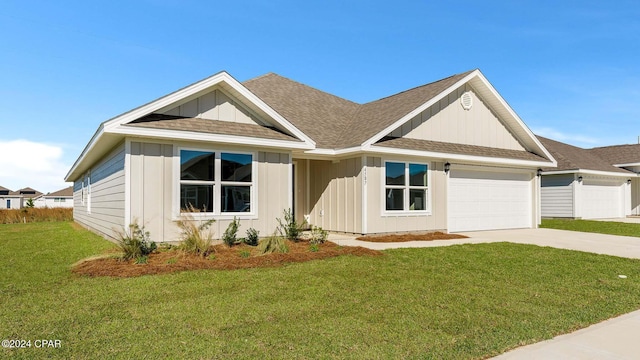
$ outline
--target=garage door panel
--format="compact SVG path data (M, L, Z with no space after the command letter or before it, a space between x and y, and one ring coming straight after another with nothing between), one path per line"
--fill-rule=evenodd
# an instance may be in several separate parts
M623 217L622 190L621 183L618 181L610 182L591 180L585 180L581 188L582 196L582 218L587 219L610 218Z
M504 173L458 170L451 170L449 182L449 231L458 231L485 230L531 227L531 192L530 175L518 173Z

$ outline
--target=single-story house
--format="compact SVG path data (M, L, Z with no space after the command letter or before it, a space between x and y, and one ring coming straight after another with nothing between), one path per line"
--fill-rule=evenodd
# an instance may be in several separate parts
M69 186L69 187L53 192L46 194L41 195L34 200L35 207L42 208L58 208L60 207L69 208L73 207L73 186Z
M636 216L640 215L640 178L638 174L640 174L640 143L638 144L630 144L601 147L590 149L591 152L604 159L614 166L632 172L637 175L631 177L630 200L629 198L630 207L627 214Z
M175 222L193 207L199 210L190 214L199 219L216 219L214 230L220 236L234 217L240 219L242 230L253 227L263 236L273 233L284 210L291 209L297 219L330 231L364 234L415 231L457 231L537 227L540 220L538 168L556 166L552 156L479 70L472 70L361 105L272 73L242 83L223 71L102 123L64 179L74 183L74 221L108 237L135 221L146 228L154 241L176 240L179 231Z
M30 199L34 200L42 194L42 193L29 187L23 188L16 191L12 191L6 188L0 186L0 209L20 209L26 206L26 202Z
M637 208L639 204L632 205L632 182L637 182L637 176L635 172L613 165L616 161L611 157L604 154L606 148L594 149L584 149L538 136L539 139L557 161L557 168L543 168L541 187L541 201L542 217L563 218L598 219L607 218L620 218L632 214L632 208Z

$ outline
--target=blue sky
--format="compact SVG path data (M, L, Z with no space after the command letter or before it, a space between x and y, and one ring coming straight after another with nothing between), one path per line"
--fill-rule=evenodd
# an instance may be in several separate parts
M13 189L30 186L46 193L66 186L62 179L101 122L224 69L241 82L270 71L356 102L367 102L477 67L535 133L578 146L589 147L637 142L640 131L640 74L640 4L634 1L346 1L197 1L193 0L89 1L3 1L0 13L0 72L0 185Z

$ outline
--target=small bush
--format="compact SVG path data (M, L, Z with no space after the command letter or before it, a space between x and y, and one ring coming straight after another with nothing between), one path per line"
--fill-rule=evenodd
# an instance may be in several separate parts
M214 219L203 221L199 221L189 214L185 214L182 219L176 223L181 230L179 249L189 253L199 254L201 256L206 257L210 250L213 237L213 233L210 229L210 227L215 221ZM191 208L190 211L198 211Z
M319 251L319 247L318 244L311 244L310 247L310 251L313 252L317 252Z
M320 227L313 226L311 230L310 237L310 243L313 244L320 244L324 243L327 239L328 235L328 232Z
M148 262L148 255L144 255L144 256L137 257L135 261L135 264L147 264Z
M251 246L257 246L259 241L259 231L253 228L249 228L246 233L246 237L243 240L244 243Z
M135 259L146 256L155 251L157 247L156 243L150 240L150 233L138 225L136 221L129 225L129 229L121 232L118 235L117 244L122 252L122 259L125 260Z
M245 259L250 257L250 252L246 250L244 250L240 252L240 256L241 258L245 258Z
M234 244L238 243L237 234L240 223L236 218L235 216L232 222L231 222L225 231L222 239L225 244L231 248Z
M258 245L258 251L260 255L263 255L271 253L288 253L289 250L286 244L286 240L283 237L275 235L262 239Z
M300 240L300 236L304 227L305 223L299 224L296 221L291 209L286 209L288 210L284 210L283 215L284 220L277 218L279 225L277 229L280 235L291 241L297 242Z

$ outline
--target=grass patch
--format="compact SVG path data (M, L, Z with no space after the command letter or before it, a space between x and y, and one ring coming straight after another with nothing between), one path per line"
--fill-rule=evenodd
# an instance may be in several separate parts
M561 219L543 219L541 226L542 228L546 228L584 232L588 232L606 234L624 236L640 237L640 224L616 222L583 220Z
M345 256L278 267L229 271L204 270L131 278L77 277L70 274L70 264L115 246L69 223L42 223L38 224L0 225L0 247L3 260L0 264L0 339L60 339L63 347L56 349L0 349L0 357L31 358L254 358L277 359L300 358L431 358L466 359L493 356L517 346L553 337L640 308L640 261L629 259L520 244L499 243L428 248L387 250L382 257Z
M73 220L73 208L24 208L22 209L0 209L0 224L12 224L38 222L48 222L71 221Z

